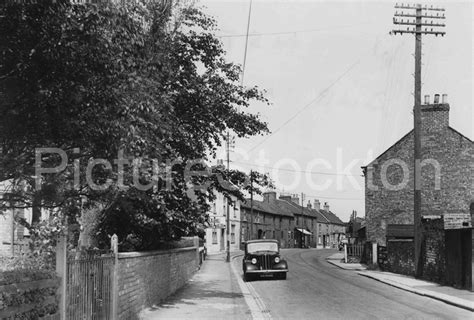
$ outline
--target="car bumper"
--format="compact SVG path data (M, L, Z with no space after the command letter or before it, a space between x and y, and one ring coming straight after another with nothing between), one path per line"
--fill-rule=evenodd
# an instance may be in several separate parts
M277 273L281 273L288 272L288 269L273 269L269 270L247 270L246 273L251 274L249 273L262 274Z

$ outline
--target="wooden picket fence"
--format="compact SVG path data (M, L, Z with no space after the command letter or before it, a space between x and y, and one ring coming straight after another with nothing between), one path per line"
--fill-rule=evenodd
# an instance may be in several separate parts
M347 244L347 253L348 257L352 257L361 258L363 254L364 250L364 245L362 244Z
M113 253L100 251L89 251L85 252L68 252L66 279L66 319L77 320L81 319L102 320L112 319L111 309L112 295L112 285L115 259Z
M61 279L60 292L59 312L62 319L73 320L85 319L90 320L109 320L117 318L117 285L118 277L117 273L118 263L118 241L115 234L111 240L111 250L100 250L76 251L68 252L67 247L67 242L65 237L61 238L58 243L56 257L56 272Z

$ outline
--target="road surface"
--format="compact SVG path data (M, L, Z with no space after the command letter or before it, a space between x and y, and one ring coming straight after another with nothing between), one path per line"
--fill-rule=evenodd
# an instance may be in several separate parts
M326 262L325 258L337 251L331 250L282 249L282 256L288 260L290 270L287 280L262 279L247 283L257 294L268 314L274 319L440 319L474 319L474 314L467 310L452 306L437 300L417 295L359 275L355 271L343 270ZM242 256L232 261L241 274Z

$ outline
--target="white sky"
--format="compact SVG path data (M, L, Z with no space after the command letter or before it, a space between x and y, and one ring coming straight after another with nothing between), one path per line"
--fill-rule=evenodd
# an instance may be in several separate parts
M244 84L248 86L256 85L268 91L267 96L272 103L270 107L257 103L251 106L251 112L260 113L263 120L269 123L271 135L236 140L236 151L231 154L232 166L247 171L251 168L269 172L277 182L277 190L306 195L306 201L318 198L322 203L329 202L331 210L346 222L352 210L357 210L359 216L364 216L364 191L360 168L393 144L413 127L412 110L413 103L414 35L392 36L388 32L397 27L392 24L395 2L387 1L370 2L276 1L257 1L253 0ZM446 8L446 37L423 36L422 94L447 93L450 106L450 125L470 138L474 137L472 102L473 98L473 5L468 2L423 2ZM245 41L245 34L250 0L240 1L200 1L204 11L217 19L228 60L243 64ZM268 161L265 168L259 168L256 162L262 152ZM354 184L344 175L339 174L347 165L354 178ZM338 169L337 153L342 155ZM330 183L329 187L317 188L326 183ZM295 171L319 172L309 174Z

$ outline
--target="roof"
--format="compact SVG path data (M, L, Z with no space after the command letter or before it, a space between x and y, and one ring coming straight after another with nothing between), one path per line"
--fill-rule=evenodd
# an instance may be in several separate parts
M320 211L320 212L330 223L335 224L341 225L345 225L345 223L341 220L333 213L331 211L321 210Z
M320 210L315 209L301 206L293 202L279 199L275 199L275 201L271 203L257 200L253 200L253 210L268 213L274 215L293 217L296 215L314 218L318 221L324 223L329 223L333 224L344 225L344 224L335 214L330 211ZM251 209L250 200L246 199L241 205L241 208Z
M361 167L363 169L367 168L368 167L375 161L381 158L382 157L393 148L401 142L407 138L413 133L413 129L403 136L398 140L382 153L377 157L366 165ZM472 143L473 141L469 138L453 128L449 126L448 125L448 129L460 136L468 141Z
M283 200L276 199L275 204L266 202L265 201L253 200L253 210L269 213L275 215L293 217L293 215L292 211L287 208L288 207L278 205L279 202L283 202ZM241 204L241 208L246 208L250 209L251 207L250 201L251 200L247 199Z

